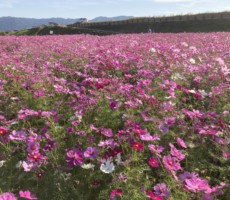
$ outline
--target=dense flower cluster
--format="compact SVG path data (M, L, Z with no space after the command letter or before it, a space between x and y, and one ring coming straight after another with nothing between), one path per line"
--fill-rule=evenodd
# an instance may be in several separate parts
M78 35L30 37L0 36L0 169L0 199L17 199L17 193L21 198L32 199L123 199L150 199L154 200L173 199L213 199L226 196L226 190L228 186L229 175L226 170L230 155L228 147L229 143L230 119L229 110L230 40L229 33L215 33L203 34L184 33L182 34L151 34L119 35L102 37L85 35Z

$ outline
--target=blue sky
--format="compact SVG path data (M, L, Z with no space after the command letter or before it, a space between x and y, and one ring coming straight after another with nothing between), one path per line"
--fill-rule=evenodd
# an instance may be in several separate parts
M181 14L194 13L209 12L230 11L230 0L36 0L38 1L30 0L0 0L0 16L26 17L31 18L47 18L52 17L75 18L79 18L84 17L88 19L92 19L98 16L105 16L109 17L123 15L140 17L138 16L159 16Z

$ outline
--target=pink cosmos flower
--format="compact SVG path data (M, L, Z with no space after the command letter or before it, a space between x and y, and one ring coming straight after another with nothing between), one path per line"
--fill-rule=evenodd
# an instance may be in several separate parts
M29 190L24 191L20 190L19 193L20 197L31 200L37 200L37 196L36 198L34 195L33 196Z
M170 156L170 155L166 156L163 156L163 161L164 165L166 168L167 169L170 171L174 170L176 171L182 169L180 165L180 163L178 163L178 162L175 158Z
M195 177L190 178L192 179L185 179L185 183L186 183L185 187L190 190L196 193L198 193L200 191L205 191L209 189L210 187L207 181L207 180L201 178Z
M17 199L13 193L8 192L0 194L0 200L17 200Z
M108 128L105 128L101 130L101 133L104 135L108 137L112 137L113 135L113 134L112 130Z
M23 167L25 172L29 172L30 171L34 168L34 164L32 163L28 163L24 161L22 163L22 167Z
M187 148L187 146L183 140L179 137L176 138L176 139L179 145L184 148Z
M165 183L160 183L154 186L155 195L164 197L168 197L170 195L170 191Z
M16 130L12 131L13 132L9 135L9 139L12 140L25 140L26 138L26 133L23 131L14 131Z
M150 151L154 154L155 154L160 157L161 157L160 153L164 151L164 147L162 146L150 144L149 143L148 147Z
M181 161L182 160L186 157L185 156L180 150L176 149L174 145L171 143L169 144L171 149L170 154L176 158L177 159Z

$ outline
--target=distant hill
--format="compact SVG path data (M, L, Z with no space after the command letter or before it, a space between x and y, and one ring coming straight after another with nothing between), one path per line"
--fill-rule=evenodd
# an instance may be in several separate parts
M99 22L104 21L102 22L107 21L117 21L126 20L134 17L132 16L123 16L109 17L108 17L101 16L97 17L91 20L88 21L91 22Z
M65 25L77 22L80 19L73 19L55 18L46 18L42 19L28 18L7 17L0 17L0 31L9 31L18 30L27 29L38 26L43 25L47 25L51 22Z
M0 17L0 31L10 31L17 30L28 29L39 26L44 25L48 25L50 22L60 24L66 25L75 23L81 20L82 18L71 19L57 18L46 18L40 19L30 18L26 18L8 17ZM91 20L89 20L90 22L107 21L115 21L124 20L132 18L131 16L119 16L115 17L97 17Z

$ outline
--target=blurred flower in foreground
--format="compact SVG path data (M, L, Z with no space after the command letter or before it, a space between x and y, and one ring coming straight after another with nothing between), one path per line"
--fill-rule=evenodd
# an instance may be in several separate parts
M13 193L8 192L0 194L0 200L17 200L17 199Z

